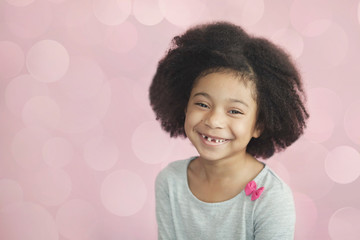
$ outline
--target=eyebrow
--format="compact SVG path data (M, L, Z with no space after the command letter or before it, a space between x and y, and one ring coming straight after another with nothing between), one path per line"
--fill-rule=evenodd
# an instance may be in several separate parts
M241 100L237 99L229 98L228 101L232 102L239 103L247 107L249 107L249 105L245 102ZM207 98L211 99L211 96L208 94L204 92L199 92L195 94L194 93L193 97L199 96L203 96Z

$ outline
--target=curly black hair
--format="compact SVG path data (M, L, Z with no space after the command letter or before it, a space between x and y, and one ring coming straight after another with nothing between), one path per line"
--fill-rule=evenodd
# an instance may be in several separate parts
M165 56L160 60L149 91L150 102L158 120L160 120L162 128L169 133L171 137L186 136L184 128L185 112L193 85L195 80L204 73L222 71L226 69L245 75L255 76L248 78L255 83L258 112L257 125L262 131L260 137L251 139L246 150L251 155L265 159L270 157L276 152L283 150L297 140L303 132L309 115L305 107L305 95L299 73L290 57L283 50L266 39L252 36L248 34L239 26L226 22L217 22L195 26L187 30L184 34L174 37L171 45Z

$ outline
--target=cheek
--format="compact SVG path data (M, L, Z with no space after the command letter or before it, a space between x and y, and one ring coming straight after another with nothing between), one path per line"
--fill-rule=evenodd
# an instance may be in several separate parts
M254 127L252 123L253 122L245 121L241 122L237 121L238 122L230 123L231 127L232 126L231 128L234 134L243 136L252 135L252 134Z
M195 112L190 110L190 111L187 112L186 115L184 123L184 128L186 133L188 132L186 131L191 131L200 121L201 123L201 114Z

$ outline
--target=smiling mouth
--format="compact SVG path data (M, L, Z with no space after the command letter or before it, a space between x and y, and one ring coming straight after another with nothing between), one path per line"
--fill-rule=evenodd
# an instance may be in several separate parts
M227 139L217 138L207 136L203 134L200 134L201 136L206 142L211 143L217 143L219 144L224 143L230 140Z

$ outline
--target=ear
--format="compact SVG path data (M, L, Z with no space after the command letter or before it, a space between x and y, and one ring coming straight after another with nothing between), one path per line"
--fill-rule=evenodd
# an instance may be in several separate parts
M256 128L254 130L252 138L253 136L253 138L257 138L260 137L264 129L263 125L261 124L257 124Z

